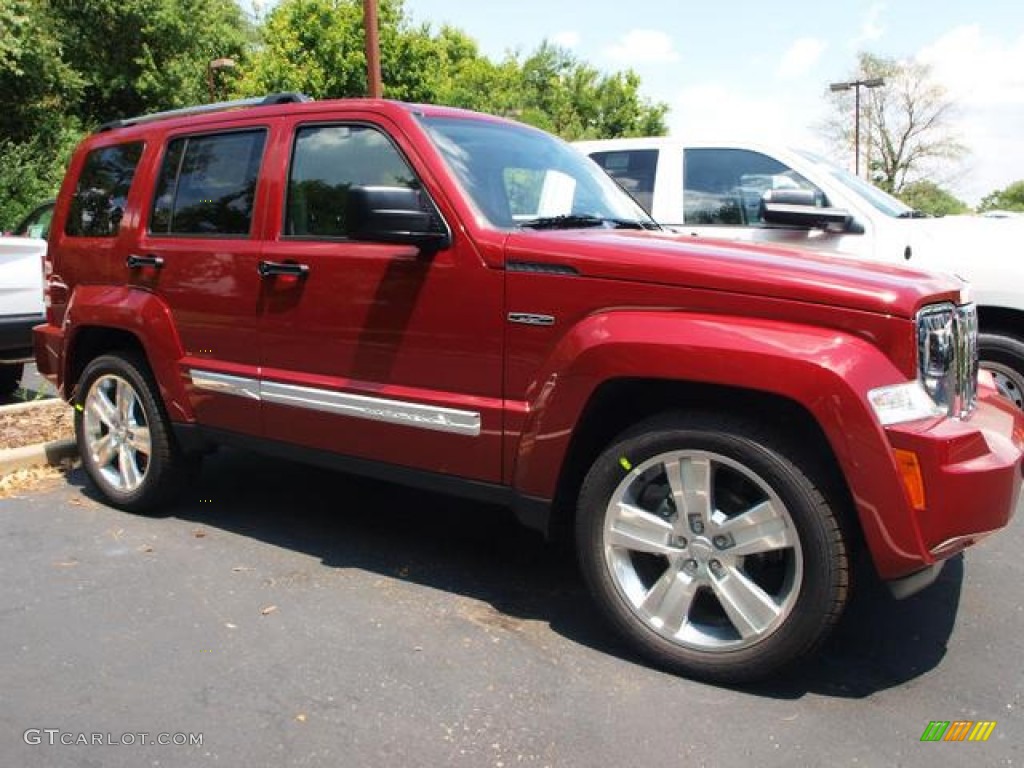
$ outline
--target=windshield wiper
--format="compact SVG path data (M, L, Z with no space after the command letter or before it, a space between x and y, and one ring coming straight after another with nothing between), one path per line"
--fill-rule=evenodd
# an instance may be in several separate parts
M604 226L609 225L614 228L621 229L657 229L661 228L654 222L647 222L638 220L618 219L589 215L572 214L542 217L520 223L520 227L539 229L566 229Z
M929 214L919 210L913 209L898 214L897 218L904 219L929 218Z

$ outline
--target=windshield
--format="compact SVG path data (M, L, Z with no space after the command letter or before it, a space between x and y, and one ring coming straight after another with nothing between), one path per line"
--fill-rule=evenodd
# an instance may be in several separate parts
M914 210L896 198L861 178L838 166L828 160L813 153L802 150L793 150L798 154L809 160L821 169L827 172L846 187L851 188L874 207L886 215L897 218L907 218L913 216Z
M540 131L523 126L463 118L421 117L421 122L467 194L492 225L502 228L526 227L569 228L604 226L639 228L658 228L651 218L593 162L564 142Z

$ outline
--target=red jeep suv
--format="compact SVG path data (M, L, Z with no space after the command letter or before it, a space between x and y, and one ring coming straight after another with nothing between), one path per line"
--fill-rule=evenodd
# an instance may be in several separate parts
M573 532L583 573L601 611L638 650L665 667L707 679L738 681L765 675L806 654L825 637L847 602L852 563L867 563L902 596L929 584L945 559L1008 523L1020 499L1024 419L977 370L977 316L966 287L952 278L776 249L679 240L661 230L600 168L563 142L524 125L454 109L371 100L313 102L297 94L279 95L111 122L86 139L75 153L55 208L47 266L47 322L34 330L38 366L76 407L76 432L85 469L104 497L123 509L145 513L185 490L203 452L224 443L507 504L526 524L550 533Z

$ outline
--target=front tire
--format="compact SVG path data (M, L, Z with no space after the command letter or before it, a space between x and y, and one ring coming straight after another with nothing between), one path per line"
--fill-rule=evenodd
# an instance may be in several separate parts
M577 550L586 582L606 617L639 652L660 666L694 677L720 682L747 682L769 675L815 649L839 618L847 598L849 568L847 546L835 512L809 477L813 463L756 424L719 414L671 414L647 421L618 438L594 463L581 488L577 518Z
M75 431L81 457L89 477L105 497L115 506L137 513L151 513L173 500L188 480L195 467L195 460L183 454L174 443L168 420L158 398L158 390L145 362L131 353L119 352L98 357L91 361L80 376L75 411Z
M979 366L992 374L999 392L1024 411L1024 341L1011 335L1000 332L980 333L978 338L979 348Z

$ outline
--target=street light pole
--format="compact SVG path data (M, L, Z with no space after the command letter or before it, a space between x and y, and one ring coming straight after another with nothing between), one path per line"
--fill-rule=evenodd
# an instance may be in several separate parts
M832 83L829 88L833 92L838 92L854 90L855 94L855 174L860 177L860 88L871 89L884 86L884 78L870 78L844 82Z
M370 98L377 99L382 98L382 87L379 46L377 0L364 0L364 14L365 46L367 70L368 94Z

